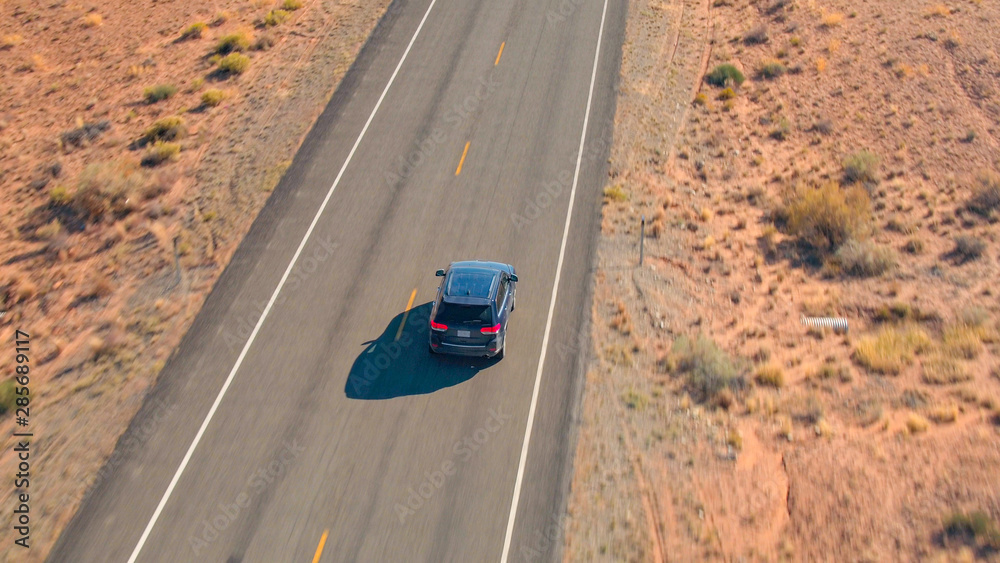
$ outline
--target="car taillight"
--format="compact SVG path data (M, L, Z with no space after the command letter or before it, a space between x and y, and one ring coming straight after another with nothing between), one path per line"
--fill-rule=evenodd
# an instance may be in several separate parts
M495 325L490 327L484 327L480 330L484 334L498 334L501 325L499 323Z
M448 327L444 324L438 323L432 320L431 321L431 327L433 330L442 331L446 331Z

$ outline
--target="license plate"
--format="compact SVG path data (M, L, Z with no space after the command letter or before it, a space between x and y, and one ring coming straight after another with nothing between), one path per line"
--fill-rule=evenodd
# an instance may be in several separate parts
M459 337L468 338L471 336L471 332L467 330L458 330L457 332L457 336Z

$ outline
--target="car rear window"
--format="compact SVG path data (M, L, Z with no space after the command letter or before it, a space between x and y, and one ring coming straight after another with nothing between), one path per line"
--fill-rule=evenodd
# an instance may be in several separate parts
M443 302L439 306L435 321L444 324L457 324L484 323L488 324L492 323L492 313L490 305L461 305Z
M449 276L445 294L451 296L460 296L484 298L488 298L495 274L493 272L482 270L457 270L451 272Z

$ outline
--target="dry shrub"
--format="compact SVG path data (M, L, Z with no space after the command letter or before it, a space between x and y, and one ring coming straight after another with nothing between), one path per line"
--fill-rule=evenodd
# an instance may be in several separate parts
M603 193L605 201L612 201L623 202L628 199L628 194L619 183L604 189Z
M209 107L214 107L219 105L223 101L228 98L229 94L225 91L213 88L204 92L201 97L202 104Z
M932 410L929 415L930 419L939 424L952 423L956 421L959 413L957 405L950 405L948 406L939 406Z
M863 150L850 155L843 163L845 183L850 184L859 182L866 184L876 184L879 180L879 170L881 159L875 154L867 150Z
M83 17L82 20L84 27L91 28L98 27L103 24L103 19L101 15L97 13L90 13Z
M186 125L184 119L179 116L169 116L158 120L144 132L143 140L148 143L152 143L158 141L175 141L184 137L186 133Z
M835 27L840 25L844 19L844 15L841 13L827 13L822 15L821 22L821 26L827 28Z
M775 79L784 75L787 70L784 64L776 60L765 60L758 69L758 74L762 77L768 79Z
M49 241L55 239L62 231L62 226L58 219L54 219L49 223L37 228L35 232L35 237L40 240L45 241Z
M247 56L240 53L231 53L220 59L218 63L218 68L220 72L228 74L240 74L246 71L250 64L250 58Z
M745 76L734 65L726 63L716 66L714 69L705 75L705 81L710 84L718 87L739 86L745 81Z
M866 241L849 240L836 251L834 265L843 273L857 277L870 277L879 276L895 268L898 262L896 254L891 248Z
M0 37L0 50L7 50L19 45L23 42L23 36L16 34L8 34Z
M944 385L958 383L971 380L972 376L959 362L952 358L941 356L936 356L922 362L922 380L926 383L934 385Z
M713 341L700 334L695 340L683 335L674 342L671 353L671 362L675 364L677 372L686 376L687 389L696 400L703 403L712 401L724 389L738 389L744 385L741 367Z
M144 98L147 103L154 103L165 100L173 96L177 91L176 85L168 84L161 84L145 88L143 94Z
M955 245L952 254L960 264L979 259L983 254L986 248L986 243L970 235L959 235L954 240Z
M71 207L87 220L97 221L109 214L118 217L126 215L133 210L135 197L145 182L144 176L133 161L119 161L90 164L81 173L77 189L72 198Z
M215 48L215 53L221 55L227 55L236 52L245 51L250 47L252 40L251 34L246 31L239 31L234 33L228 34L220 38Z
M632 321L624 302L619 300L616 307L616 311L612 318L610 325L624 335L629 335L632 331Z
M765 365L759 367L756 372L754 378L758 384L779 389L783 387L785 383L785 378L783 370L779 367L775 365Z
M969 210L986 217L992 216L993 212L1000 208L1000 175L992 173L984 173L978 178L977 183L973 188L973 194L967 204Z
M942 344L944 352L949 356L955 358L973 359L977 357L983 348L981 337L982 329L977 327L965 324L958 324L947 328L944 332Z
M912 363L915 356L929 349L931 344L931 340L923 329L914 325L905 325L901 326L891 325L882 327L873 334L863 337L859 340L852 355L855 362L860 366L872 372L893 375L899 374L904 368Z
M181 150L180 143L164 141L157 141L148 151L142 160L142 165L150 167L157 166L165 162L176 160Z
M913 434L924 432L929 428L929 423L927 419L915 413L910 413L907 418L906 422L906 426L910 433Z
M749 45L753 45L766 43L768 40L768 30L766 24L760 24L748 32L744 37L744 42Z
M834 251L849 240L861 238L866 233L870 223L870 198L865 190L855 187L845 189L832 182L816 187L800 186L789 199L783 209L778 210L777 218L785 223L789 233L797 237L800 244L824 253Z
M287 21L291 15L288 11L281 9L275 9L267 13L263 19L263 23L264 27L273 27L281 24Z
M963 543L981 546L987 550L1000 551L1000 529L987 513L980 511L976 511L969 514L958 512L953 513L945 518L943 522L943 533L948 539L958 541Z
M947 5L943 4L937 4L930 7L926 12L926 17L946 17L951 15L952 11Z
M300 0L284 0L282 5L282 9L288 11L294 11L299 9L303 7L303 2Z
M200 38L208 25L204 22L195 22L185 29L181 34L180 39L185 40Z

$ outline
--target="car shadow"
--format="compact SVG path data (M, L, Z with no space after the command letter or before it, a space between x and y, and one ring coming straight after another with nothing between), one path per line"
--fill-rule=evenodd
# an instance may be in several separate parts
M363 343L365 347L353 363L345 387L345 394L349 399L368 400L380 400L413 395L427 394L465 382L473 377L480 371L496 364L498 359L449 356L430 353L428 342L429 318L433 303L429 302L394 317L376 340Z

